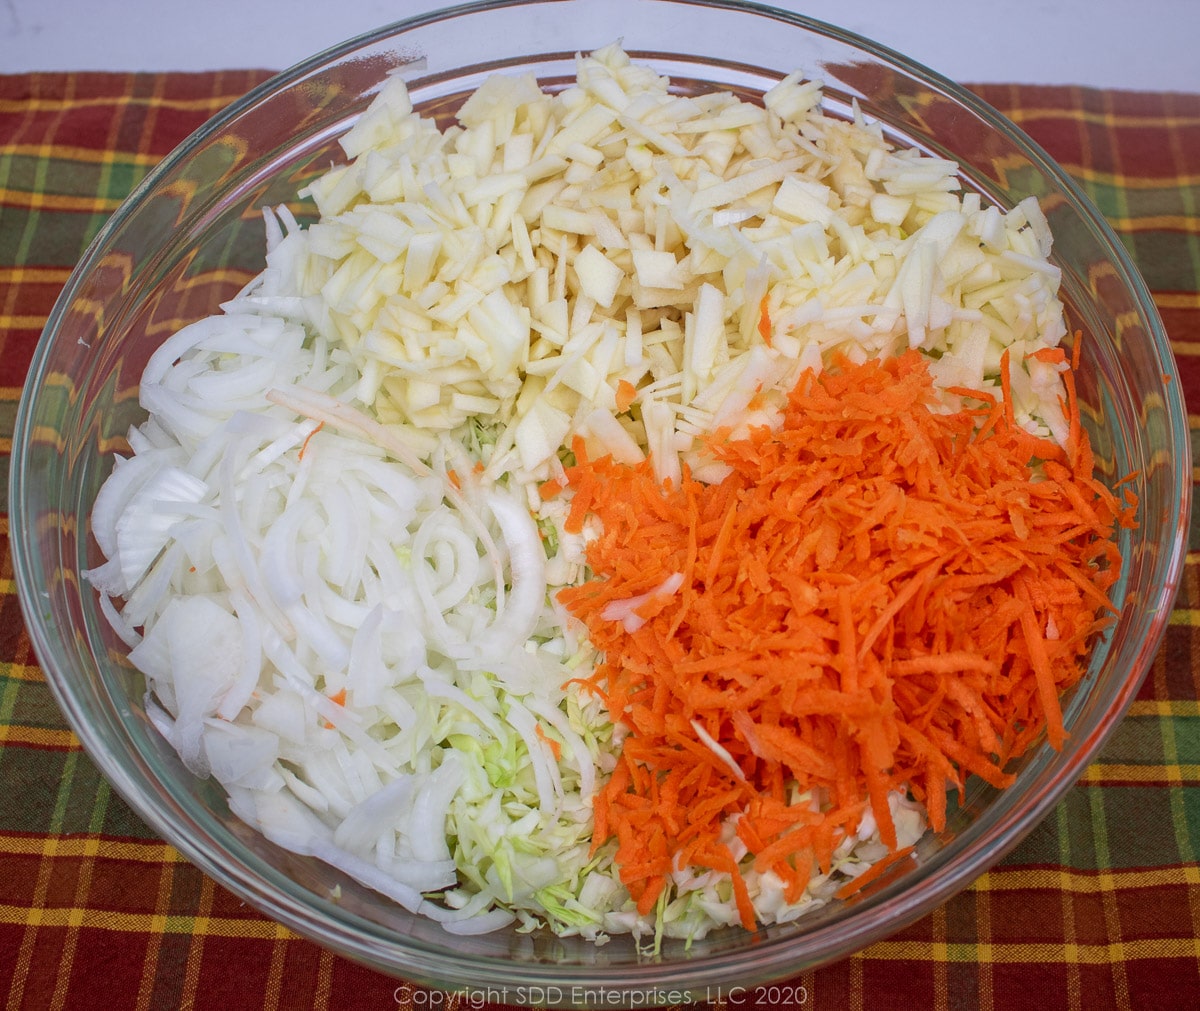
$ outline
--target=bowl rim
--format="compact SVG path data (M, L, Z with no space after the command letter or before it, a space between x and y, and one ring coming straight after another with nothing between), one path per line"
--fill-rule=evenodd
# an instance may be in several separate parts
M27 515L23 476L30 449L35 394L44 382L50 351L81 285L133 209L200 146L280 90L363 48L422 26L495 9L538 6L539 0L484 0L447 7L391 22L329 47L267 78L202 124L149 171L100 228L69 277L53 307L32 358L14 422L9 488L11 543L15 582L27 631L50 688L87 753L138 816L213 879L275 919L322 944L330 945L328 919L287 902L242 867L225 865L198 846L160 808L146 802L134 778L110 754L68 688L43 657L53 659L53 649L37 605L40 565L31 544L19 535ZM1064 191L1093 232L1102 239L1119 277L1143 312L1147 336L1163 366L1164 390L1173 429L1177 418L1185 419L1178 368L1148 286L1121 240L1081 187L1023 130L973 92L891 48L844 29L794 11L743 0L643 0L647 4L708 7L782 21L868 53L957 102L985 122L1002 126L1013 144ZM821 960L827 962L847 955L917 919L955 894L980 873L971 855L985 847L995 861L1013 848L1061 799L1127 710L1148 670L1148 663L1138 677L1124 680L1112 710L1097 726L1095 743L1068 756L1054 790L1043 791L1021 817L984 840L981 826L970 846L959 850L931 887L917 896L884 890L872 905L881 916L853 918L835 924L841 941ZM722 985L741 965L747 949L741 948L696 962L620 964L620 979L608 979L614 968L538 963L530 968L563 987L588 983L603 975L611 989L633 993L685 975L688 990ZM446 954L406 950L381 941L387 930L361 920L366 929L338 929L337 951L369 965L439 987L461 981L461 961ZM1175 537L1165 568L1161 612L1154 626L1154 649L1162 640L1183 569L1192 483L1185 479L1173 526ZM756 955L775 954L754 966L761 980L785 976L790 938L758 944ZM529 977L496 959L497 982L517 987ZM1186 478L1190 471L1190 444L1182 438L1177 466Z

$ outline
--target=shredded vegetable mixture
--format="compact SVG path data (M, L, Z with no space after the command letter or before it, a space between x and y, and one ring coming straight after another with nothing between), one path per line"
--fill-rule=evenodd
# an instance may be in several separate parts
M594 579L560 594L605 657L588 683L631 732L596 803L596 838L617 837L619 873L644 910L651 908L676 865L730 866L734 859L720 829L731 814L755 868L772 870L797 897L817 872L830 868L841 835L870 811L883 845L896 852L903 831L889 799L901 790L922 804L933 832L945 829L947 785L962 790L967 773L1003 788L1014 780L1003 767L1045 733L1056 748L1065 736L1058 695L1080 679L1094 634L1110 619L1105 595L1120 568L1111 536L1129 512L1113 493L1093 478L1084 440L1072 438L1069 450L1028 435L998 401L951 413L939 411L928 369L916 351L805 375L790 395L777 430L761 428L744 440L710 436L711 452L730 467L723 481L663 488L646 467L587 461L569 469L577 510L599 515L603 531L587 548ZM758 911L734 877L743 924L753 929ZM1072 390L1068 389L1068 415L1079 418Z
M1057 692L1079 674L1118 565L1110 535L1132 512L1095 481L1075 408L1047 224L1033 197L1006 213L959 191L955 163L892 147L875 125L825 115L820 84L792 74L754 104L724 92L687 96L613 46L579 57L576 84L550 95L530 77L490 77L446 130L413 110L402 78L393 76L341 143L347 158L307 187L320 219L302 229L285 207L266 211L266 269L218 314L181 329L152 357L140 384L146 419L96 499L91 527L105 561L87 574L147 684L146 712L193 773L220 781L236 814L282 847L317 858L454 932L548 928L560 934L700 937L716 926L784 922L837 898L914 846L970 772L1003 782L1003 763L1046 729L1060 741ZM1033 560L1003 573L1014 599L1004 643L936 629L927 640L904 638L930 600L933 556L978 557L983 539ZM898 485L853 433L824 431L815 420L864 395L890 403L918 390L888 421L901 431ZM947 484L963 444L1002 429L1018 470L955 471L973 493L913 528L892 521ZM795 543L781 555L758 554L767 516L783 517ZM803 508L820 489L846 494L860 477L858 512L819 501L810 527ZM785 466L773 455L792 428L809 432L804 457ZM832 403L798 405L825 376L842 384ZM927 434L942 425L955 433L944 447ZM761 613L741 612L750 587Z

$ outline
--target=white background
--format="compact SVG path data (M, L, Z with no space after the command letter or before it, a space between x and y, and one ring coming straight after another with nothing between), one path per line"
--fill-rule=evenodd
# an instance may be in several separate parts
M890 0L776 0L776 4L830 22L889 46L959 82L1010 82L1200 92L1200 0ZM192 70L242 68L281 69L352 36L445 4L434 0L18 0L0 0L0 73L39 70Z

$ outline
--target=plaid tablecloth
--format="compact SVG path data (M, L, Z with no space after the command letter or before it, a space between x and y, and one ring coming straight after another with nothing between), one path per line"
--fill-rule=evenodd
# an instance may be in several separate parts
M1156 1009L1200 1006L1200 637L1200 528L1194 523L1184 582L1163 648L1130 714L1079 783L1019 848L962 894L911 927L840 963L798 977L788 993L806 1008ZM0 504L0 1004L14 1008L234 1009L475 1007L468 997L451 1000L368 971L289 933L215 885L147 830L99 776L57 709L30 648L14 593L5 506ZM54 300L89 239L142 176L183 137L266 75L250 71L218 74L0 74L0 489L6 486L13 419L32 352ZM1194 431L1200 430L1200 96L990 85L976 90L1041 142L1077 178L1125 241L1153 291L1182 370ZM729 1011L772 1007L771 993L728 994Z

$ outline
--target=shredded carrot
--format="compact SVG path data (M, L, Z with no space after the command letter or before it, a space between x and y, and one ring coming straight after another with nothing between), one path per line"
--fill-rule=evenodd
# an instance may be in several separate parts
M556 762L561 759L562 745L558 740L547 735L540 724L535 724L535 730L536 736L548 746Z
M305 438L298 453L298 459L302 460L308 447L309 443L313 437L318 432L324 427L324 421L318 423L315 427Z
M757 428L741 439L714 432L704 448L729 469L723 481L702 485L686 471L679 485L659 485L650 460L634 466L578 455L566 473L573 495L567 529L581 529L589 514L601 522L586 551L593 579L560 592L560 601L585 624L603 659L585 682L628 729L614 772L595 800L595 848L615 838L617 868L640 909L654 905L675 865L732 870L741 919L751 929L755 919L725 834L732 821L756 868L774 871L797 897L813 873L828 872L835 846L870 812L887 847L901 854L887 796L904 789L925 806L932 829L944 829L948 793L974 774L999 787L1012 782L1007 763L1044 737L1057 748L1067 737L1058 696L1082 677L1094 636L1113 618L1108 593L1120 569L1113 531L1132 524L1136 501L1127 487L1123 501L1095 477L1072 381L1063 384L1071 437L1066 449L1017 427L1009 402L975 390L968 408L945 414L922 355L910 352L893 359L806 373L792 392L777 429ZM634 630L603 616L610 602L646 598ZM684 582L674 594L654 592L680 573ZM1009 387L1007 354L1001 372L1005 393Z
M539 496L543 501L548 501L556 497L564 491L567 486L565 480L555 479L551 479L540 484L538 488Z
M637 395L637 389L632 383L625 379L621 379L618 383L615 395L615 400L617 413L623 413L628 409L635 399Z
M461 490L461 480L455 470L451 469L447 471L446 476L451 485L457 490Z
M869 868L859 875L843 884L834 894L835 899L845 899L859 892L868 884L882 877L885 871L894 866L915 851L913 846L907 846L900 849L894 850L872 864Z
M347 692L344 687L328 697L330 701L339 706L344 706L346 700ZM334 724L327 720L324 720L323 723L326 729L334 729Z
M764 294L760 302L759 310L758 332L768 347L771 347L772 335L772 325L769 313L769 294Z
M1066 364L1067 360L1065 352L1062 347L1043 347L1027 354L1025 358L1032 358L1047 364Z

